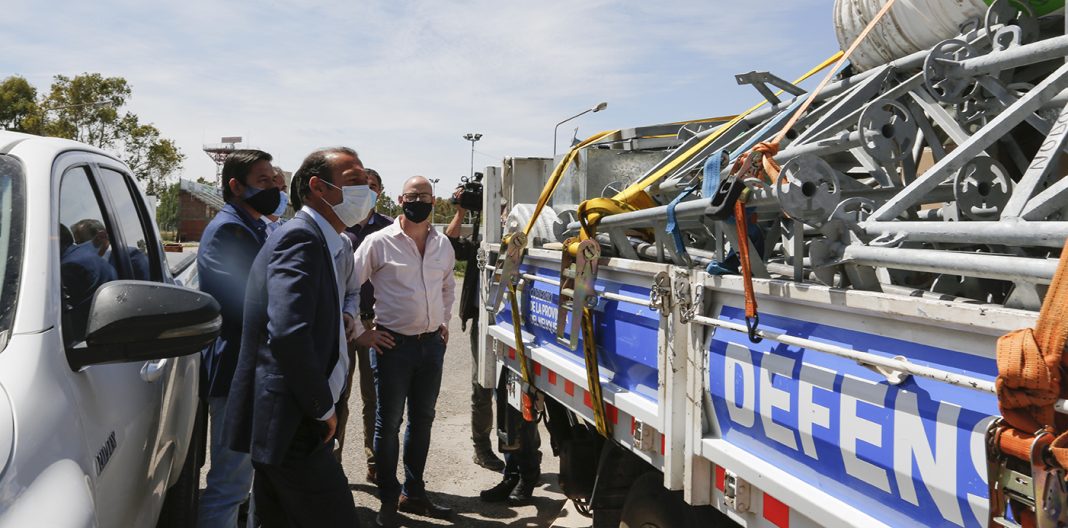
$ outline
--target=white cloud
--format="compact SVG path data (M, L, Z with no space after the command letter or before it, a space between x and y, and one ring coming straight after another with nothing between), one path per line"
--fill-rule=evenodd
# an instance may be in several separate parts
M782 69L787 77L834 51L829 4L814 0L769 1L665 2L508 2L489 0L421 2L226 2L198 0L167 4L112 0L95 3L64 2L52 7L15 2L0 25L10 40L0 64L45 89L52 75L93 71L126 77L135 88L131 108L177 141L187 156L185 178L212 175L213 163L199 151L202 142L214 142L222 135L241 135L274 154L283 168L294 170L305 153L321 145L344 144L358 148L366 164L380 169L393 192L405 177L419 172L451 184L468 171L469 145L460 136L474 130L485 135L477 150L498 155L547 155L551 150L548 132L557 121L601 100L609 101L609 110L577 121L581 137L607 127L627 127L737 110L755 99L755 91L735 86L731 74L750 69ZM789 32L802 14L823 22L824 41L797 42ZM479 154L475 166L495 162ZM572 132L561 129L562 147Z

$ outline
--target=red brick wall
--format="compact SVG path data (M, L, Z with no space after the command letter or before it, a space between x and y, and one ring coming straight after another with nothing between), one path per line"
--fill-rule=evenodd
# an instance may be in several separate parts
M218 211L197 200L190 194L184 191L179 194L179 219L177 237L182 242L199 241L202 234L207 225Z

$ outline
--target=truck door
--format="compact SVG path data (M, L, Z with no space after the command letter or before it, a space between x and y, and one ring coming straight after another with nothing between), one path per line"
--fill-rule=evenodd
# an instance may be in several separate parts
M82 420L88 459L86 470L92 480L99 526L150 526L156 513L151 505L160 501L164 490L157 475L157 440L161 419L161 384L146 379L144 363L120 363L88 366L72 374L72 385ZM68 354L74 354L70 347L84 340L88 316L93 294L100 285L111 280L140 278L138 267L131 262L131 244L137 245L136 232L125 235L126 221L121 207L108 207L119 200L108 200L101 180L87 162L76 161L64 167L56 165L61 174L59 198L59 235L63 314L61 329Z
M155 385L158 392L159 418L155 436L146 439L152 450L151 461L148 469L153 489L166 489L175 461L178 445L189 446L197 405L198 362L195 355L150 361L141 364L140 379L145 383ZM107 208L124 242L123 246L113 248L123 254L132 278L155 282L165 282L163 248L142 194L131 175L118 165L109 166L104 161L94 166L107 199ZM158 496L142 509L156 511L162 504Z

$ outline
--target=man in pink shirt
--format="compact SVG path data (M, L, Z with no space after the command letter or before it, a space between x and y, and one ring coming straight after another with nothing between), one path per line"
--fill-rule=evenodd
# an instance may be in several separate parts
M403 213L395 223L368 236L355 252L355 282L361 284L369 279L375 291L376 328L367 332L381 334L363 339L373 343L371 361L378 402L375 424L374 445L379 493L382 504L376 521L379 526L398 526L398 511L444 519L452 515L452 509L434 504L428 497L423 479L440 384L449 322L455 298L454 252L449 239L430 225L433 196L431 183L424 177L416 176L406 180L399 200ZM405 481L402 487L396 475L399 452L399 429L406 401L408 405L408 425L405 433L404 458Z

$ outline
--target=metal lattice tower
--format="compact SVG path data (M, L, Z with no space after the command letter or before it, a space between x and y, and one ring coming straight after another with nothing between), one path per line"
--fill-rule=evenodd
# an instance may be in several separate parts
M224 162L227 156L241 145L244 137L236 136L221 137L220 143L214 144L205 144L202 149L216 164L217 167L215 177L215 182L218 183L221 179L221 173Z

